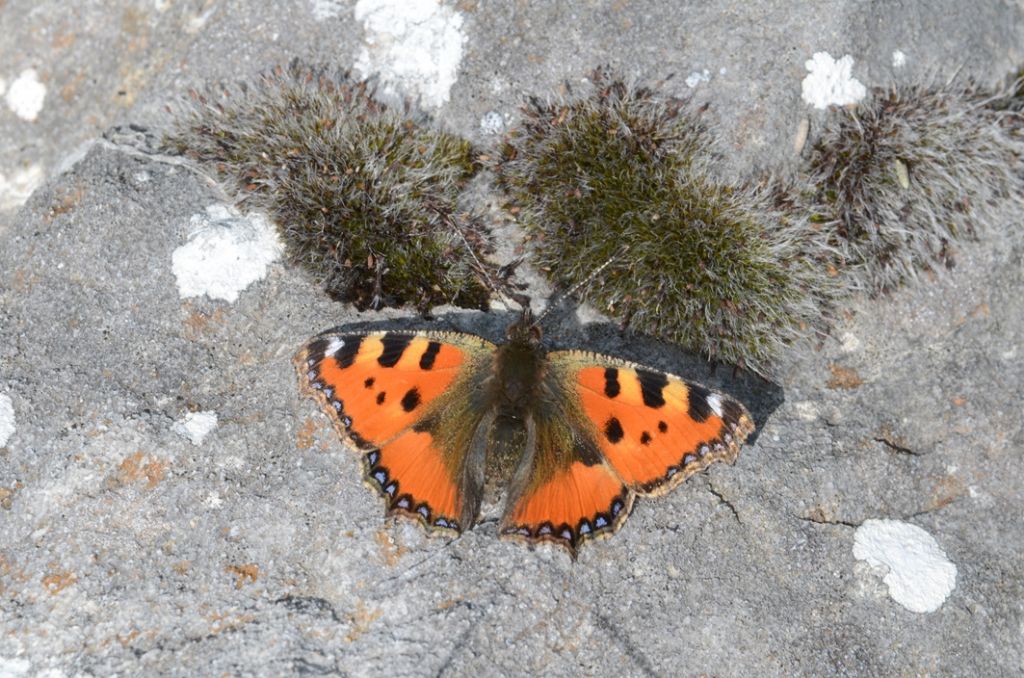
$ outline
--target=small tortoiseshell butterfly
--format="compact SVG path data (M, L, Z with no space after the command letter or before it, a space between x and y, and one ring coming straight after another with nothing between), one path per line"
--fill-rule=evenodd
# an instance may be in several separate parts
M312 339L295 357L303 389L321 403L345 441L363 451L365 479L385 497L389 513L411 516L430 529L459 533L473 526L479 517L486 481L503 474L509 486L499 534L533 543L547 541L565 547L574 556L582 541L616 531L628 517L635 495L660 496L717 460L732 462L755 425L743 405L731 397L671 375L616 358L583 351L546 351L541 345L541 332L528 310L508 329L508 341L501 346L467 333L386 331L360 334L328 331Z

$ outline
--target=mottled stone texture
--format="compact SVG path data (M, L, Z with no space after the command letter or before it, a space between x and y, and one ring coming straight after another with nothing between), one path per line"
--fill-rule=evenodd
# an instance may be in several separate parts
M1024 567L1022 384L1024 380L1024 267L1019 214L1007 214L1005 231L961 250L950 273L859 307L814 353L783 366L780 387L708 368L671 348L600 327L553 322L547 335L554 344L603 350L706 381L747 401L760 429L733 467L715 466L660 500L639 501L621 533L583 549L575 564L561 551L502 542L489 521L454 541L427 538L415 524L385 522L379 500L361 484L359 458L344 448L313 402L298 397L290 356L308 337L335 324L385 315L360 316L331 301L298 272L279 264L232 303L179 298L171 268L171 253L186 241L189 218L223 199L208 183L184 167L107 145L74 152L113 124L135 123L159 130L164 103L205 81L250 75L291 58L354 64L365 36L349 2L296 2L286 12L276 3L73 3L8 0L0 13L0 78L8 84L33 67L48 93L34 122L0 104L0 174L39 164L50 178L19 210L0 211L0 393L12 399L16 429L0 451L0 675L279 674L293 673L717 675L1010 675L1023 671ZM795 165L794 138L808 117L812 139L821 116L800 99L805 62L817 51L854 56L853 75L867 86L952 75L994 83L1023 63L1024 19L1015 2L884 3L831 1L518 3L482 0L454 3L466 41L456 83L436 118L448 129L483 140L497 113L514 119L521 97L570 87L603 62L645 80L677 75L665 87L686 94L690 78L723 139L722 171L737 174ZM870 518L905 520L927 530L957 569L956 588L937 612L914 614L890 598L880 576L852 556L854 527ZM217 413L218 426L198 447L175 432L175 423L198 411ZM506 319L472 313L440 322L495 337ZM906 66L892 66L896 49L906 54Z

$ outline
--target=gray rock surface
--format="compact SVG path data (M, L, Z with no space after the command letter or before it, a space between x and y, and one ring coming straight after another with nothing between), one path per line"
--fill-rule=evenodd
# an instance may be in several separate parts
M43 107L33 122L0 105L1 174L37 164L50 179L21 207L0 213L0 398L9 398L14 420L0 412L0 530L0 675L369 673L432 674L823 675L1010 675L1024 671L1024 433L1023 422L1024 255L1018 214L1008 214L1004 235L960 251L956 270L880 301L863 302L820 348L784 364L779 387L708 367L672 348L564 317L547 330L552 342L614 353L714 383L747 401L761 429L733 467L715 466L661 500L640 500L620 534L584 548L575 564L562 551L501 542L491 521L454 540L427 537L415 524L383 520L379 498L361 485L358 457L343 447L312 401L299 399L290 356L311 334L343 322L397 318L401 313L362 315L329 300L298 272L277 263L233 303L178 297L171 254L188 240L190 218L224 198L189 168L149 155L127 135L74 152L114 123L163 124L163 104L206 80L247 76L293 57L356 64L369 36L352 3L322 0L280 8L277 3L33 3L9 0L0 15L0 60L5 88L31 67L48 89ZM817 51L855 56L853 75L867 86L954 73L995 83L1023 62L1024 13L1017 3L733 2L684 6L651 2L526 4L482 1L445 5L466 40L449 102L435 110L440 123L484 141L480 122L489 111L511 120L523 94L553 92L603 62L644 79L677 74L668 87L685 94L687 75L709 73L692 91L721 127L726 173L792 165L799 121L820 115L799 97L805 62ZM876 517L906 521L926 530L956 568L955 588L933 613L913 613L892 599L882 574L852 555L856 526ZM495 336L506 319L498 315L458 314L437 323ZM197 446L178 431L189 412L215 412L219 423ZM892 66L896 49L908 56L904 68Z

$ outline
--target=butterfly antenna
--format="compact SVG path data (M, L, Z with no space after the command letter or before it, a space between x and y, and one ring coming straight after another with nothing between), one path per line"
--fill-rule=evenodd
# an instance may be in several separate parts
M573 296L582 288L588 285L607 268L626 253L628 247L623 245L610 257L585 278L575 284L563 293L557 293L552 297L544 311L535 319L538 324L544 318L566 298Z
M463 231L455 222L452 216L447 213L443 213L438 210L438 214L459 237L475 264L477 270L484 279L488 287L502 302L505 306L511 308L513 304L522 308L522 303L507 295L501 287L494 282L488 273L488 267L480 260L471 244L470 244ZM521 262L521 258L502 267L502 270L507 269L513 270Z

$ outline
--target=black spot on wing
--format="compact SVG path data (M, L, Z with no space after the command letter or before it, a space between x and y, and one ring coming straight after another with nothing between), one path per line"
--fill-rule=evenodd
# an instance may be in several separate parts
M665 374L641 369L637 369L636 374L641 387L643 403L647 406L653 408L659 408L665 405L665 401L663 395L663 391L668 383L668 379Z
M688 415L698 423L703 422L711 415L712 411L710 406L707 401L710 391L696 384L687 384L688 390Z
M413 387L407 391L401 400L401 406L405 412L410 412L416 408L421 402L421 397L417 388Z
M364 386L368 389L372 388L376 380L372 377L368 377L364 382Z
M419 365L421 369L428 370L432 368L435 361L436 357L440 350L441 346L440 342L431 341L420 358Z
M658 428L659 432L663 434L667 432L668 428L667 422L663 421L659 421L658 424Z
M383 346L383 351L378 359L378 363L384 367L394 367L401 358L410 343L414 337L411 335L391 333L386 333L381 339Z
M605 381L604 392L607 397L614 398L618 396L621 390L621 387L618 378L618 369L610 367L605 369Z
M382 405L384 402L386 398L386 391L382 391L378 393L376 397L376 401L378 405Z
M640 440L641 444L646 446L650 444L652 440L652 437L650 433L644 430L641 435Z
M622 440L624 436L624 431L619 420L614 417L610 417L605 423L603 432L608 441L615 444Z

